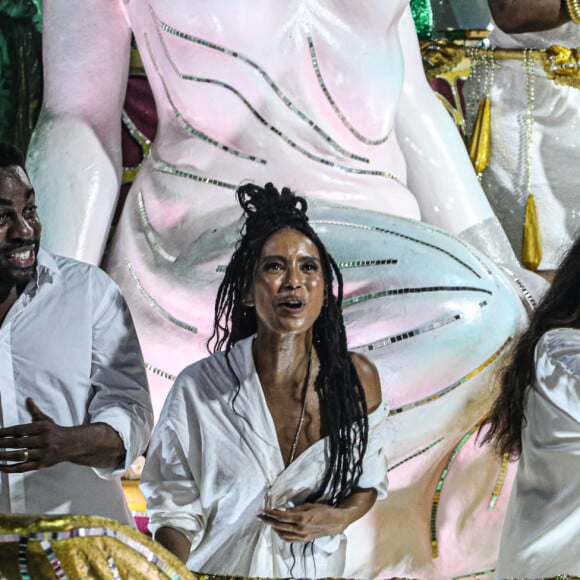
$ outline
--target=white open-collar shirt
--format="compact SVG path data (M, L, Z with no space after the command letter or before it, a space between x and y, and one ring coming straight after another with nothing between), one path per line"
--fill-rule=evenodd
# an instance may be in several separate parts
M126 452L125 464L113 469L93 468L65 462L46 468L21 474L0 474L0 513L45 513L56 514L79 513L109 517L128 523L133 523L118 476L145 450L152 428L153 416L141 351L128 309L117 287L103 271L93 266L70 259L51 255L41 249L38 255L37 274L9 311L0 327L0 424L3 428L32 421L24 400L31 396L39 408L61 426L72 426L100 422L110 425L121 436Z
M151 530L155 532L160 526L169 526L182 532L192 543L187 566L194 571L232 575L264 577L341 577L345 568L346 540L343 534L319 538L303 552L304 544L295 544L293 557L289 543L281 540L271 527L256 518L263 508L284 508L302 504L319 485L326 467L328 441L325 437L310 447L285 467L274 424L255 367L252 354L252 336L236 343L229 354L232 367L241 382L238 396L233 400L237 387L223 352L189 366L181 373L169 394L153 435L141 481L141 487L146 497ZM382 429L387 413L386 405L382 405L369 415L369 438L359 485L363 488L377 488L379 498L385 497L387 490L387 463L383 448L384 436Z

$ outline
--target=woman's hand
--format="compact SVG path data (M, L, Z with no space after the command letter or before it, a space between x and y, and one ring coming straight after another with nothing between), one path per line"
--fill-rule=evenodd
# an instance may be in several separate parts
M290 542L308 542L321 537L342 533L350 523L346 511L323 504L306 503L300 506L283 510L282 509L264 510L257 516L259 520L273 528L283 540Z
M257 516L260 521L271 526L282 539L289 542L308 542L321 537L334 535L342 533L352 523L364 515L372 506L376 500L377 492L374 488L369 489L357 488L344 501L339 507L332 507L325 504L318 504L306 503L296 507L285 509L264 510Z

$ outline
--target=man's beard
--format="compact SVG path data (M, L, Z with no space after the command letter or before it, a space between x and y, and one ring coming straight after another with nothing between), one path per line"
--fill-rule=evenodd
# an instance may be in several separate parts
M6 264L0 265L0 286L6 286L15 287L19 294L23 291L30 281L35 276L37 267L37 253L38 247L35 245L35 261L30 267L24 268L20 268Z

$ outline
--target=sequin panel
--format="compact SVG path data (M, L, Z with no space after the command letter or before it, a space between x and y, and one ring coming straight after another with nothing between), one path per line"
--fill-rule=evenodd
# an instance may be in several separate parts
M239 60L249 66L261 76L275 94L289 110L310 126L322 139L337 151L348 158L365 163L370 161L366 158L349 152L341 146L326 133L311 119L288 98L265 70L252 60L239 52L233 51L204 39L185 33L162 21L157 15L151 6L150 11L159 29L169 34L185 40L225 54ZM164 45L166 53L176 73L182 78L188 80L197 80L196 77L190 77L179 72L171 60ZM240 96L237 91L225 83L214 80L213 82L220 84L226 88L233 89ZM205 79L209 82L212 79ZM255 109L251 110L256 114Z

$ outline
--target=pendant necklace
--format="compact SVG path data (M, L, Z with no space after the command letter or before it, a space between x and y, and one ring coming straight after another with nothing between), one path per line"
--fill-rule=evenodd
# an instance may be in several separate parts
M306 406L307 392L311 369L312 355L310 351L308 362L306 374L303 385L303 398L301 411L295 435L293 441L291 449L290 457L288 463L289 466L294 460L298 443L303 427Z

